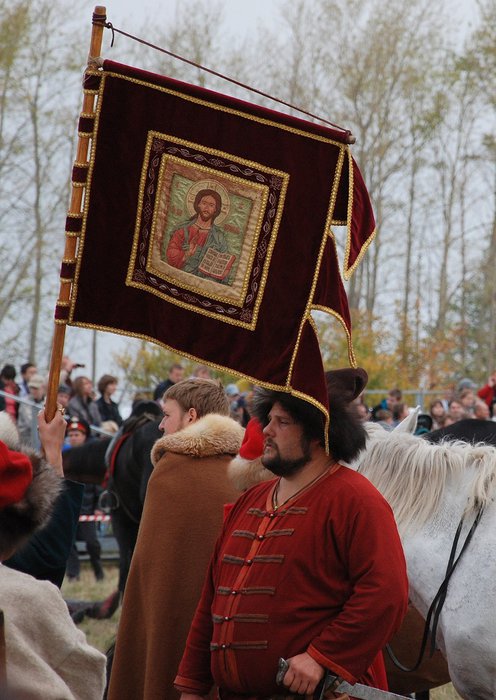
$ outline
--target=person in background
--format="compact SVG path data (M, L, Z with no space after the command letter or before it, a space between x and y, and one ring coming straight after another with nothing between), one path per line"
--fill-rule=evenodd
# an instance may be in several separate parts
M396 404L401 402L402 398L402 393L400 389L396 388L390 390L385 398L377 405L372 409L372 421L378 421L377 412L381 410L388 410L392 413L393 409Z
M231 383L226 386L225 391L226 394L230 402L236 401L239 397L240 396L240 392L238 387L235 383Z
M67 408L71 417L76 417L87 422L90 426L93 425L99 427L101 423L101 417L96 402L93 398L93 385L90 379L85 376L78 376L72 383L73 395L68 404Z
M392 413L393 419L393 426L397 425L409 415L410 410L407 404L403 402L399 402L394 405Z
M454 417L449 413L447 413L442 420L442 424L438 426L440 427L440 428L449 426L458 421L454 419Z
M464 409L466 417L474 417L474 407L476 399L476 395L473 389L465 388L461 390L458 398Z
M381 425L384 429L390 431L394 428L394 424L392 411L385 409L380 409L375 412L375 416L374 421Z
M356 401L356 408L359 418L361 422L368 422L371 418L371 414L370 410L366 404L360 401Z
M72 391L73 385L72 374L73 370L80 368L85 368L84 364L74 362L69 356L65 355L62 358L60 376L60 383L68 385Z
M157 385L154 391L153 398L155 401L160 402L166 390L178 382L183 380L184 376L184 370L183 366L178 363L174 363L170 368L168 374L168 378Z
M87 643L85 635L74 625L59 589L48 581L43 581L16 569L13 564L17 554L24 552L36 535L48 527L54 505L60 497L61 479L57 471L61 469L60 449L66 424L58 413L50 424L40 417L39 426L48 462L33 454L29 455L9 449L4 442L0 442L0 561L8 565L0 566L1 607L4 615L6 646L6 665L7 687L0 690L1 697L13 699L40 698L47 700L59 700L63 698L76 698L80 700L94 700L102 697L105 685L105 656Z
M118 404L111 399L112 395L116 392L118 380L115 376L108 374L104 374L98 381L97 387L100 397L96 402L99 412L102 421L114 421L119 426L121 425L123 420L119 410Z
M442 400L438 398L433 400L430 404L429 413L433 421L433 425L432 429L435 430L439 428L444 424L444 420L446 415L446 411Z
M433 420L430 414L422 413L418 415L415 431L414 430L414 435L421 436L431 432L433 424Z
M494 416L494 404L496 401L496 370L491 373L488 379L486 384L477 391L477 396L485 402L489 408L492 416Z
M15 381L16 374L16 370L14 366L6 363L0 372L0 390L6 393L7 396L0 395L0 411L6 411L14 423L16 423L20 404L11 397L19 395L19 387Z
M199 378L210 379L211 377L211 372L209 368L205 365L198 365L193 369L192 376L193 377Z
M31 400L31 405L24 403L20 404L19 408L17 425L19 432L20 439L22 444L31 446L38 449L40 444L36 427L36 416L42 407L45 398L46 386L45 381L41 375L33 374L28 381L29 397Z
M237 399L231 402L230 407L230 416L239 423L245 429L250 419L250 415L246 399L244 395L240 395Z
M463 419L468 417L464 408L464 407L458 399L454 398L449 402L449 409L448 413L451 418L453 422L456 422Z
M71 395L71 390L69 386L64 384L60 384L58 388L57 397L57 404L66 411ZM65 411L64 414L65 418L67 421L71 418Z
M474 407L474 411L473 418L480 420L490 420L491 418L490 411L489 407L486 402L481 400L476 400Z
M90 561L96 580L101 581L105 578L101 559L101 545L98 537L96 520L83 520L78 523L76 536L76 540L85 542ZM67 442L66 449L75 448L83 444L88 440L90 433L90 428L86 421L73 417L67 426ZM98 507L99 497L103 490L98 484L84 484L83 499L79 516L90 517L101 514ZM67 576L69 581L79 580L80 570L80 561L76 544L74 544L67 561Z
M38 374L37 367L33 364L29 362L23 364L20 368L21 376L21 381L19 385L19 397L25 397L29 395L28 381L34 374Z

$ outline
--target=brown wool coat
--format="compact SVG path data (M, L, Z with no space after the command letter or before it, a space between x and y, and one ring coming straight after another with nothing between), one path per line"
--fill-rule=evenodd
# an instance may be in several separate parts
M234 501L239 494L228 479L227 470L231 457L239 451L244 430L230 418L211 414L182 430L158 440L152 450L153 472L149 482L138 538L125 591L108 696L108 700L175 700L180 695L172 686L183 651L190 624L200 595L211 554L222 524L224 504Z

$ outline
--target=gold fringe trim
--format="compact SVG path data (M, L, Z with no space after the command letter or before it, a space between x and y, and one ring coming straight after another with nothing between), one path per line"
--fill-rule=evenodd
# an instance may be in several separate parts
M368 238L363 244L359 253L355 261L351 267L349 267L349 261L351 249L351 229L353 210L353 195L354 185L353 162L350 151L348 151L349 175L349 185L348 208L347 214L348 218L347 223L347 234L345 260L343 271L344 280L349 280L361 262L368 248L376 236L376 229L372 232Z

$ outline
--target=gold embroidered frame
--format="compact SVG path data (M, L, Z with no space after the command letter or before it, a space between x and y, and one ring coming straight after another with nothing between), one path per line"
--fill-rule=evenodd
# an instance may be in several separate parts
M256 325L259 308L262 300L273 248L275 244L289 180L288 174L252 161L241 159L224 152L150 130L148 135L142 171L134 237L126 284L152 293L179 306L252 330ZM194 213L191 206L194 195L201 187L222 192L222 209L217 219L223 235L231 244L229 251L235 253L235 261L226 283L181 270L168 263L166 256L166 247L175 229Z

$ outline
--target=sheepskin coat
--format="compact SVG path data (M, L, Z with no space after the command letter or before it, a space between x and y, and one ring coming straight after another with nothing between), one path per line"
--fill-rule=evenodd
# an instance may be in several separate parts
M149 481L138 537L125 590L109 690L109 700L172 700L179 697L173 683L216 539L221 530L224 504L234 501L239 494L226 475L229 463L240 447L244 430L231 418L210 414L180 431L162 438L155 443L151 454L154 470Z

